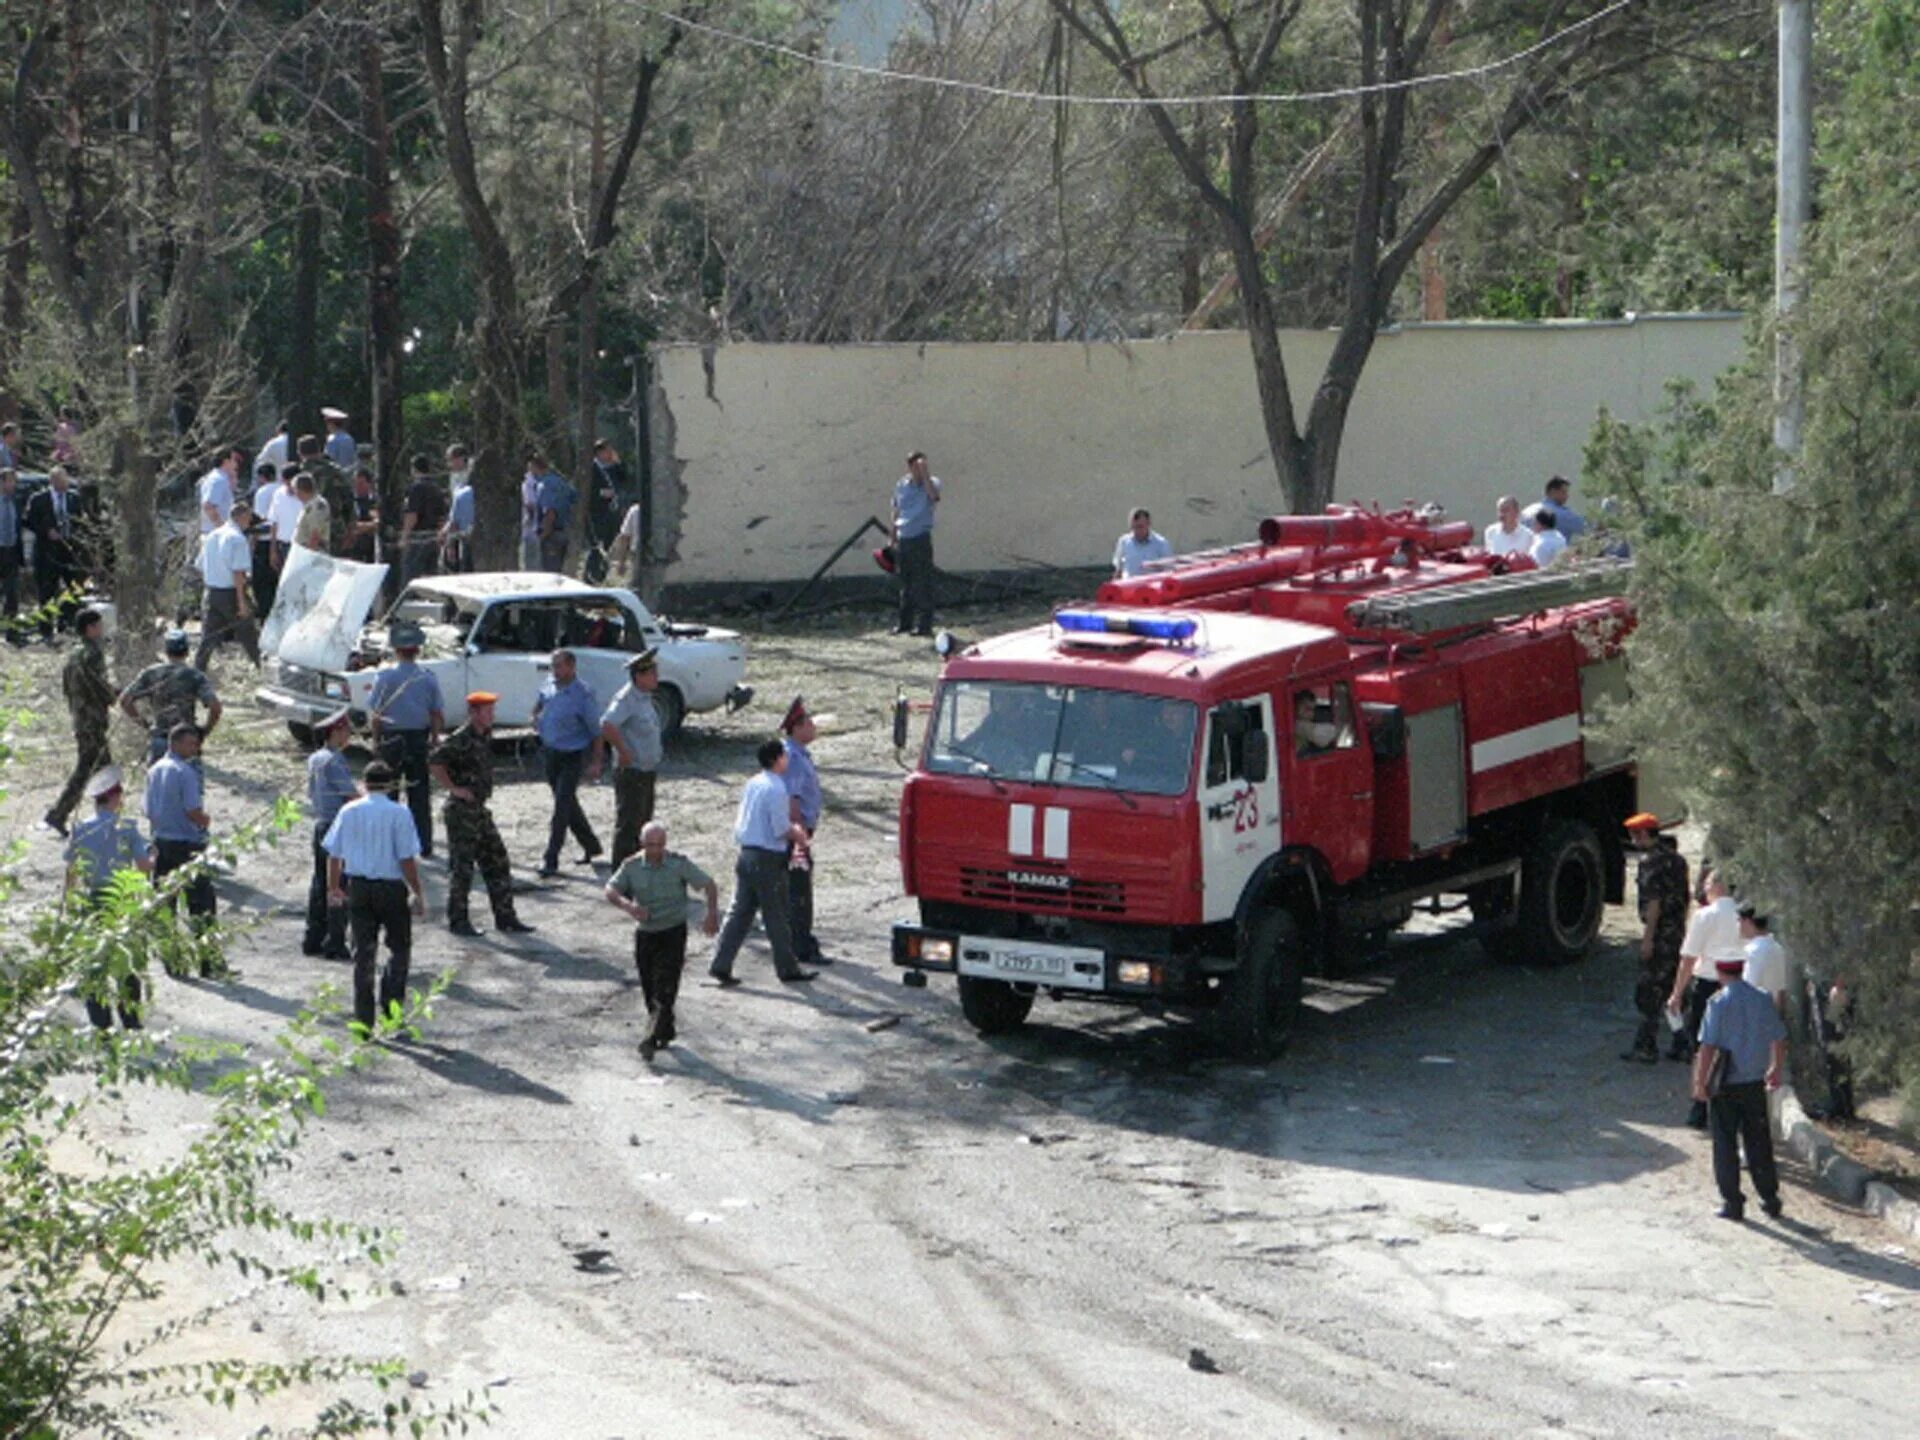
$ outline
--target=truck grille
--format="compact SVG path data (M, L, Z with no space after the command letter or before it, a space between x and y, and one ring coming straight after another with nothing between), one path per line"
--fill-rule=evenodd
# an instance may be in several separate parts
M1120 919L1126 912L1126 888L1124 882L1070 879L1064 888L1018 883L1010 879L1006 870L962 865L959 872L961 897L966 900L1068 915Z

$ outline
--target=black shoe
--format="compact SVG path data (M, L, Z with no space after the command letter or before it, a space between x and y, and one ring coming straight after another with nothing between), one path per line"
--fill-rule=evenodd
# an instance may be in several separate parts
M1693 1057L1684 1047L1673 1047L1666 1052L1666 1058L1670 1061L1682 1063L1689 1063Z
M433 860L435 857L435 852L431 848L427 848L420 851L417 857L420 860Z
M468 919L450 920L448 927L450 934L468 938L478 937L481 933Z
M817 977L817 972L805 970L797 970L777 977L784 983L804 983L814 981Z
M1735 1204L1728 1203L1722 1205L1716 1213L1717 1218L1738 1223L1744 1221L1744 1203Z
M538 878L545 879L557 878L560 874L558 866L554 864L543 864L536 873Z
M639 1043L638 1049L641 1059L650 1065L653 1060L657 1046L654 1040L644 1040Z
M535 928L521 921L515 916L496 920L496 930L501 933L518 934L533 933Z
M327 960L344 962L353 960L351 951L345 948L327 948L319 952L320 957Z
M1649 1064L1657 1064L1658 1056L1654 1050L1636 1048L1620 1054L1619 1059L1625 1062L1637 1062Z
M62 839L70 838L67 825L50 813L47 813L41 822L42 826Z
M303 942L301 949L302 955L309 958L319 958L323 953L323 946Z
M1770 1218L1778 1219L1783 1215L1784 1207L1780 1197L1776 1196L1762 1201L1762 1210Z
M717 974L710 972L710 977L719 988L726 989L738 987L742 982L736 977L730 974Z
M804 963L816 966L828 966L834 963L833 959L820 952L816 951L806 958Z

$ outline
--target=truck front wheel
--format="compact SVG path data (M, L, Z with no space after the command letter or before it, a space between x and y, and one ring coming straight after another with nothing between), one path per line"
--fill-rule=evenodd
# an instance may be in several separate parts
M1282 908L1261 908L1250 915L1241 929L1239 963L1223 984L1215 1018L1220 1041L1233 1055L1262 1060L1282 1049L1292 1033L1302 993L1302 934L1295 916Z
M965 1017L981 1035L989 1036L1008 1033L1019 1028L1027 1019L1034 1001L1034 993L1019 991L1010 983L961 974L958 978L960 1003Z
M1554 966L1581 960L1599 929L1605 892L1605 865L1600 843L1592 827L1584 821L1563 818L1549 821L1523 858L1517 913L1512 926L1487 937L1487 946L1497 958L1512 963Z

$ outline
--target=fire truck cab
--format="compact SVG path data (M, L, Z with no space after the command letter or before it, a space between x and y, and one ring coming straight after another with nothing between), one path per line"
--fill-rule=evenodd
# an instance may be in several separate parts
M1049 624L969 645L947 660L917 766L902 790L899 836L905 891L919 901L919 920L894 927L893 959L916 984L929 972L955 974L965 1015L984 1034L1018 1027L1038 996L1207 1011L1230 1049L1266 1054L1285 1042L1307 973L1330 973L1426 903L1470 907L1488 947L1500 958L1558 964L1579 958L1597 932L1603 901L1624 894L1620 822L1636 808L1633 764L1588 742L1583 726L1601 696L1623 690L1624 566L1604 562L1544 572L1467 549L1472 529L1417 512L1351 511L1264 521L1259 545L1177 561L1160 573L1104 585L1097 601L1058 610Z

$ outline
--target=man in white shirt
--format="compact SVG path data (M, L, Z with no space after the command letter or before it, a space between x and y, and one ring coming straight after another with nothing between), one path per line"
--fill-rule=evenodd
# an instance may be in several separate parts
M1565 536L1558 531L1554 513L1544 508L1535 509L1532 520L1534 535L1529 552L1536 565L1542 568L1549 566L1566 551L1568 543Z
M257 615L264 617L271 611L276 591L276 571L272 562L272 532L269 518L282 486L278 470L270 464L262 463L256 467L256 484L250 501L254 523L252 537L252 587Z
M1535 538L1533 532L1521 523L1520 505L1515 497L1508 495L1500 498L1497 504L1497 521L1485 529L1484 547L1488 553L1497 556L1529 553Z
M210 467L198 483L197 495L200 511L200 533L204 537L226 522L235 498L240 464L244 462L244 455L236 449L228 449L212 459Z
M202 609L202 637L193 665L204 673L215 651L228 640L236 641L256 667L261 663L249 589L252 560L251 549L245 530L252 516L248 500L234 500L227 520L202 541L201 568L205 584Z
M1738 912L1739 932L1745 943L1743 977L1747 983L1771 997L1777 1011L1785 1018L1791 966L1783 945L1770 934L1770 918L1757 912L1751 904L1740 906Z
M466 445L457 443L447 447L445 458L449 473L450 501L447 520L439 530L442 568L448 573L466 573L472 571L472 543L475 524L475 499L471 485L471 457Z
M272 544L272 563L276 572L283 569L287 553L293 545L306 502L296 490L293 480L298 471L291 465L282 468L282 482L267 518Z
M283 419L278 424L276 432L265 444L255 458L255 470L271 464L277 477L289 461L288 422ZM263 515L256 505L256 516Z
M1152 530L1150 513L1145 507L1138 507L1131 512L1128 531L1118 538L1113 558L1114 577L1118 579L1132 578L1147 572L1151 562L1169 559L1173 554L1173 548L1166 538Z

